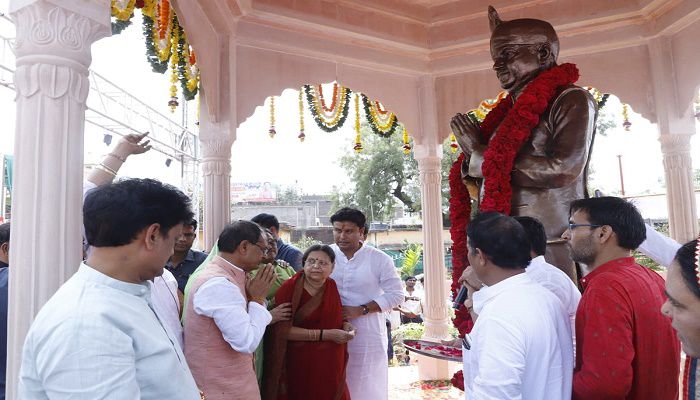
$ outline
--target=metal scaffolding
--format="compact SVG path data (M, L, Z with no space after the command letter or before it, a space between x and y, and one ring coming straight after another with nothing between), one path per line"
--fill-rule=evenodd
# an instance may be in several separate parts
M197 134L187 128L188 122L187 101L181 105L182 115L181 123L176 122L170 117L156 110L125 90L94 71L90 70L89 80L90 88L85 117L86 123L96 127L102 134L123 136L133 133L150 132L149 137L154 151L161 153L171 162L178 162L181 167L181 188L192 200L193 211L199 217L202 189L201 183L199 142ZM14 90L13 78L15 66L15 59L12 49L14 26L11 19L0 12L0 86Z

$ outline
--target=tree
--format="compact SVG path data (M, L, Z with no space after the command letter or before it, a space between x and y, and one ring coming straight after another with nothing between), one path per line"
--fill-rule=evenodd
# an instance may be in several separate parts
M372 133L367 125L363 125L361 129L363 150L359 153L351 152L343 156L340 161L340 166L346 170L354 187L353 190L335 190L333 196L334 208L349 205L355 206L366 214L370 219L384 221L390 218L397 200L410 212L416 212L420 210L420 190L417 163L414 158L403 154L400 135L395 134L388 138L384 138Z
M353 206L364 212L371 220L388 220L397 201L409 212L417 212L421 210L420 197L420 186L418 164L412 155L403 154L401 136L396 134L389 138L383 138L372 133L365 124L361 127L363 150L358 154L352 151L341 158L340 164L347 172L354 187L345 190L335 187L333 191L333 210L345 206ZM442 174L443 214L445 222L447 216L449 197L449 170L458 156L450 151L449 141L443 144Z
M295 186L286 186L277 188L277 203L281 205L293 205L297 204L301 201L301 197L298 189L295 184Z

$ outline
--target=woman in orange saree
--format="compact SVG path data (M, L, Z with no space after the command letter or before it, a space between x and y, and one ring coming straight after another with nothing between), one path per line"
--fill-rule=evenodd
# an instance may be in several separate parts
M262 396L263 400L349 400L350 396L345 381L345 372L347 360L346 343L354 337L354 328L348 323L343 321L340 297L335 282L328 278L332 271L335 257L333 250L328 245L315 245L307 249L302 258L304 268L284 283L277 292L275 304L292 302L292 318L288 321L279 322L269 327L271 335L266 335Z

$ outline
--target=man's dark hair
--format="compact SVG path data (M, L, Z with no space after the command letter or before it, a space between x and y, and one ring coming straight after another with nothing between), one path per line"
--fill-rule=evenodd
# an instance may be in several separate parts
M278 232L280 225L278 220L275 215L265 213L261 213L252 218L251 221L256 223L262 227L268 229L274 227Z
M229 253L233 253L243 241L248 241L249 243L256 244L260 241L263 231L259 225L253 222L244 220L240 220L227 225L219 237L217 242L219 250Z
M529 241L531 250L537 255L540 256L545 255L546 250L547 238L545 228L539 220L535 218L527 216L517 216L512 217L521 224L525 230Z
M618 245L622 248L629 250L635 250L646 238L646 228L641 214L632 203L620 198L608 196L593 198L581 199L573 201L570 206L570 216L579 211L583 211L587 214L590 224L603 226L604 225L610 226L617 236Z
M476 215L468 225L467 230L469 252L478 247L494 265L505 269L513 269L524 268L530 263L530 244L524 228L515 219L496 212L484 212Z
M408 275L410 276L406 276L404 279L404 281L409 281L407 280L412 279L416 280L416 277L412 275Z
M302 265L304 265L307 259L311 252L317 251L321 251L325 253L329 256L332 264L335 260L335 254L333 250L330 246L323 244L315 244L306 249L307 250L303 253L302 260Z
M131 243L143 229L153 224L159 224L161 235L167 238L167 232L176 225L185 223L193 218L190 198L173 186L151 179L138 179L132 178L97 187L88 193L83 204L83 212L85 233L88 244L95 247L113 247L125 245Z
M688 242L680 247L675 256L675 259L680 266L682 278L687 286L696 297L700 299L700 287L696 273L696 252L698 248L698 239Z
M361 229L365 229L366 225L366 218L364 214L359 210L353 208L345 207L340 209L333 214L330 219L331 224L338 222L351 222L357 225Z
M196 219L192 218L192 219L184 224L184 226L189 226L193 228L196 232L198 226L198 222Z
M0 224L0 244L7 243L9 243L10 239L10 222L5 222L7 223Z

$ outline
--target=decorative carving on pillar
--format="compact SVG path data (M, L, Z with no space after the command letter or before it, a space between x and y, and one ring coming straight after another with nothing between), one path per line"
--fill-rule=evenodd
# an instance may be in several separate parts
M10 254L14 272L10 276L10 292L8 324L7 383L7 399L15 399L22 347L26 333L37 312L65 280L70 277L79 266L81 259L83 144L85 102L89 91L88 70L91 60L90 48L94 41L109 35L109 4L105 2L84 2L77 12L60 7L61 1L20 1L11 13L16 24L15 54L16 62L15 82L17 90L17 106L13 205L13 222ZM85 15L105 15L104 21L95 21Z
M200 145L203 150L202 170L204 178L204 237L207 250L213 246L224 226L230 222L230 183L231 165L230 161L232 140L221 138L202 141ZM216 129L216 127L205 125L205 129L210 128Z
M659 139L661 144L667 191L667 200L669 215L670 235L682 244L697 237L698 233L698 222L697 208L693 186L693 176L692 161L690 151L690 144L691 134L662 134Z
M424 337L431 339L444 339L448 337L449 316L448 307L446 303L447 293L446 281L447 277L444 262L444 255L441 190L441 163L439 155L429 154L420 154L424 157L417 158L420 176L424 250L425 282L425 303L424 312L425 330Z

